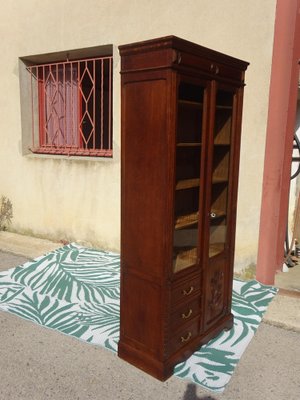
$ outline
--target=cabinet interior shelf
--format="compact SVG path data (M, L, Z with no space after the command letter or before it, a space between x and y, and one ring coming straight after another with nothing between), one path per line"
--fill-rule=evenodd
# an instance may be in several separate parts
M224 250L224 243L214 243L209 245L209 256L210 258L219 254Z
M192 266L195 265L196 260L197 256L197 247L183 248L179 247L181 248L174 248L174 253L175 251L174 258L174 262L173 260L174 266L174 272L178 272L184 269Z
M234 108L230 105L216 105L216 109L233 110L232 109Z
M200 186L200 178L192 178L194 179L189 179L179 180L176 185L176 190L187 189L188 189Z
M189 107L201 108L203 105L203 103L195 101L180 99L179 99L178 103L181 105Z
M177 147L201 147L201 143L199 142L179 142L178 144L177 142Z
M180 229L188 227L194 225L198 223L199 212L198 211L190 214L179 216L175 219L175 229Z
M212 182L212 184L216 184L227 183L228 181L228 179L227 178L217 177L213 177Z

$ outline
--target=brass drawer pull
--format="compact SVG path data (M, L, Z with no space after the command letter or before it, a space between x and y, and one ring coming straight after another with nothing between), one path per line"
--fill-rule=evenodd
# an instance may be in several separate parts
M193 292L194 288L192 285L188 290L184 289L182 293L183 293L184 296L188 296L189 295Z
M181 342L184 343L190 340L192 336L192 334L193 333L189 332L186 337L182 336L181 337Z
M186 314L182 313L182 319L187 319L191 316L193 312L192 309L189 309L189 310Z

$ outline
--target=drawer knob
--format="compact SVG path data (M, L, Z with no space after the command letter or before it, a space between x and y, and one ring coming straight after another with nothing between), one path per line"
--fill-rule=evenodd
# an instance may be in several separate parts
M210 69L210 70L216 74L220 73L219 72L219 67L216 65L212 63L211 62Z
M184 289L182 293L183 293L184 296L188 296L189 295L193 292L194 288L192 285L188 290Z
M172 62L175 63L180 64L181 62L181 53L174 50L173 53L172 58Z
M192 336L192 333L191 332L187 332L189 333L184 337L185 336L181 336L181 342L184 343L190 340Z
M193 312L192 309L188 309L190 310L185 314L184 312L181 316L182 316L182 319L187 319L191 316Z

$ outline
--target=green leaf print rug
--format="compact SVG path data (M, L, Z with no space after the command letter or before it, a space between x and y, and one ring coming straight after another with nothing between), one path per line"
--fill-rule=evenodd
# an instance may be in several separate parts
M115 352L117 351L119 335L120 266L120 258L118 254L90 249L74 244L70 244L22 265L0 273L0 310L9 312L47 327L96 345L100 345ZM232 311L234 315L234 326L230 331L224 332L197 351L185 362L178 364L175 368L174 374L178 377L188 379L210 390L221 392L229 381L240 358L253 336L269 303L275 295L277 290L272 287L262 285L256 281L245 282L234 280L233 291L233 302Z

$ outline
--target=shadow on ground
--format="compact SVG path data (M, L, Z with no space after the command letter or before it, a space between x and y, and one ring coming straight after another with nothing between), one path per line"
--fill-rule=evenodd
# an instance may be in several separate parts
M217 400L213 397L209 396L202 397L204 396L199 397L197 396L196 391L196 385L191 383L192 384L188 384L187 387L186 391L182 400Z

